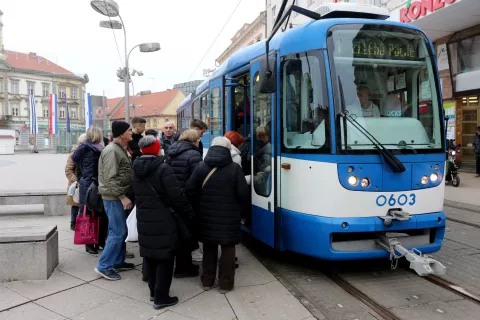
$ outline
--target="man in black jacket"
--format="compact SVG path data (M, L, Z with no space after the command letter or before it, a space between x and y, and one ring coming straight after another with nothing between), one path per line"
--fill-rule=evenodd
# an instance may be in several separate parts
M132 140L128 144L129 151L132 157L132 163L136 158L141 156L143 154L142 153L138 144L139 140L144 136L141 135L145 132L146 126L146 121L144 118L138 117L134 117L132 120L131 124L132 128Z
M196 130L198 134L200 139L201 139L203 135L208 129L208 128L207 124L202 121L198 119L193 119L190 123L190 129L194 129ZM203 159L203 144L200 140L199 144L199 148Z

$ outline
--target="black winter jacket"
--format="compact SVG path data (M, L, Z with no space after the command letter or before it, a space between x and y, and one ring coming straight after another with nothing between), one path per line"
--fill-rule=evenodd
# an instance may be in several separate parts
M193 211L187 198L183 193L171 167L164 162L165 157L160 157L149 155L144 155L137 159L133 166L133 170L132 185L135 193L136 207L137 227L139 238L140 256L160 260L169 259L173 257L179 245L179 241L177 232L177 228L171 208L178 214L189 217L193 216Z
M175 141L168 150L167 155L167 162L172 168L174 172L177 179L180 183L182 190L185 189L186 182L187 182L197 165L199 163L203 160L199 148L192 143L187 141Z
M241 213L247 204L249 190L241 168L238 164L232 162L231 154L229 149L218 146L209 147L209 149L204 161L200 163L187 183L186 188L186 193L190 196L198 215L198 227L199 241L209 244L228 245L236 244L240 241ZM217 169L211 176L202 189L202 185L206 177L215 166Z
M138 143L143 136L140 134L133 133L132 135L132 139L129 143L128 141L128 145L132 153L131 155L132 157L132 163L133 163L135 159L143 155L142 154L142 153Z
M79 168L81 173L81 179L79 180L80 190L79 188L80 204L81 206L85 204L86 198L86 192L89 187L94 179L98 181L98 165L101 152L101 149L100 149L90 141L87 141L78 147L72 155L72 159L76 164Z

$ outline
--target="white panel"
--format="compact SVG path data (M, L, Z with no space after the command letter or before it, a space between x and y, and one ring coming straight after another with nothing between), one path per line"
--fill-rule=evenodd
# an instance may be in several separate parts
M480 87L480 83L477 81L480 77L480 70L474 70L476 71L472 71L459 74L455 76L455 79L456 91L459 92L463 91L479 89Z
M406 204L402 209L411 214L420 214L432 212L438 212L443 210L443 203L445 186L443 182L438 187L420 190L396 192L364 192L347 190L339 182L336 164L286 158L282 158L282 163L288 163L292 166L290 170L283 169L279 165L281 178L280 207L293 211L319 216L334 217L356 217L385 216L389 208L388 204L382 207L377 206L376 202L377 196L384 195L388 199L392 194L396 199L403 194L414 194L417 202L412 206ZM402 207L396 204L395 208Z

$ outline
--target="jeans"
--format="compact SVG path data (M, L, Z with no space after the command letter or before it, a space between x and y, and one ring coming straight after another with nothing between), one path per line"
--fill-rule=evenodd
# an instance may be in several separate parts
M97 266L97 270L103 271L112 269L117 266L121 266L125 262L126 246L125 242L127 235L127 231L126 218L127 214L123 207L123 204L118 200L110 201L112 200L104 200L104 206L108 219L108 240L105 246Z
M154 304L160 304L167 303L169 296L169 292L172 281L172 276L174 265L174 259L162 260L158 260L149 258L145 258L144 260L146 264L148 272L148 283L150 291L150 296L154 298Z
M76 218L78 214L79 210L79 207L77 206L72 206L71 209L71 219L70 223L71 225L75 225L76 223Z

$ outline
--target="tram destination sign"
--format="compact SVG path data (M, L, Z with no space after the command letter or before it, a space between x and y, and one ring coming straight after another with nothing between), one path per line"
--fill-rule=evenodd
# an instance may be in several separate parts
M418 60L418 40L410 40L395 38L391 38L383 40L376 38L355 38L352 42L351 52L355 58L385 59L400 60Z

